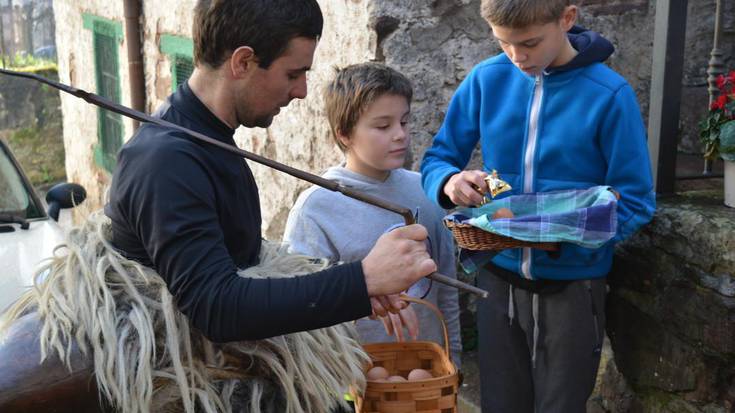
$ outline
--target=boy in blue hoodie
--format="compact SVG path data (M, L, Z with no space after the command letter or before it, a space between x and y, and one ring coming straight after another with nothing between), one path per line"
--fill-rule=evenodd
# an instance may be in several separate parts
M594 385L604 333L605 278L611 267L614 243L626 238L651 219L656 205L644 128L634 92L623 78L601 63L614 51L611 44L597 34L575 27L578 9L567 0L482 0L481 11L504 52L477 65L458 88L450 104L443 124L422 162L422 184L429 197L444 208L479 205L488 189L484 178L493 168L514 188L511 194L587 188L597 185L609 185L619 193L617 236L599 250L562 243L560 253L552 256L543 251L526 248L501 251L478 275L478 284L492 295L478 304L479 353L483 411L496 413L555 412L583 412ZM482 148L483 170L464 170L478 141Z

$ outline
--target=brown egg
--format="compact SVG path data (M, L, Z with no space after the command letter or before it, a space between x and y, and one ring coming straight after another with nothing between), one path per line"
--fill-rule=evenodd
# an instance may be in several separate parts
M391 376L387 378L387 381L390 382L402 382L406 381L406 378L399 376L395 375L397 376Z
M389 373L386 368L379 366L377 366L372 368L367 372L366 376L368 380L372 380L374 381L379 380L383 380L388 378L390 374Z
M513 212L509 209L504 207L499 209L492 215L491 219L509 218L513 218L514 216Z
M423 380L433 378L432 374L428 371L423 369L415 369L411 371L410 371L408 375L408 380L410 381L419 380Z

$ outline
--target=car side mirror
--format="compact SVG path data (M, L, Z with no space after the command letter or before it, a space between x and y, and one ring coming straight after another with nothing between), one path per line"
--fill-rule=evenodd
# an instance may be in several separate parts
M46 194L46 201L48 205L48 215L56 221L58 221L60 209L65 209L74 207L82 203L86 198L86 190L81 185L73 183L61 183L52 187Z

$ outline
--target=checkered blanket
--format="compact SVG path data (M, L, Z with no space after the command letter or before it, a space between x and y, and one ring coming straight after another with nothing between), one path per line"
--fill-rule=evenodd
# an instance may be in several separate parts
M490 232L529 242L568 242L589 248L598 248L614 237L617 228L616 199L608 186L597 186L584 190L566 190L541 193L521 194L495 200L478 208L465 208L448 215L445 220L469 224ZM514 218L490 219L499 208L508 208L514 213Z
M445 217L444 220L473 225L486 231L530 242L567 242L589 248L599 248L615 236L617 225L617 199L609 186L596 186L585 190L566 190L540 193L520 194L494 200L487 204L478 208L462 208ZM463 250L460 256L460 261L465 270L471 272L494 256L496 252ZM508 208L514 213L514 218L490 219L499 208Z

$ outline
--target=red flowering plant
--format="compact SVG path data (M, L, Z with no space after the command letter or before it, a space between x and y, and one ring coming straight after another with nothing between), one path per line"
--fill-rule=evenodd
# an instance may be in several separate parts
M729 74L717 76L717 86L719 90L719 96L711 103L707 117L699 123L700 133L701 140L705 147L704 157L709 160L713 160L720 156L726 160L735 161L735 71L731 71Z

